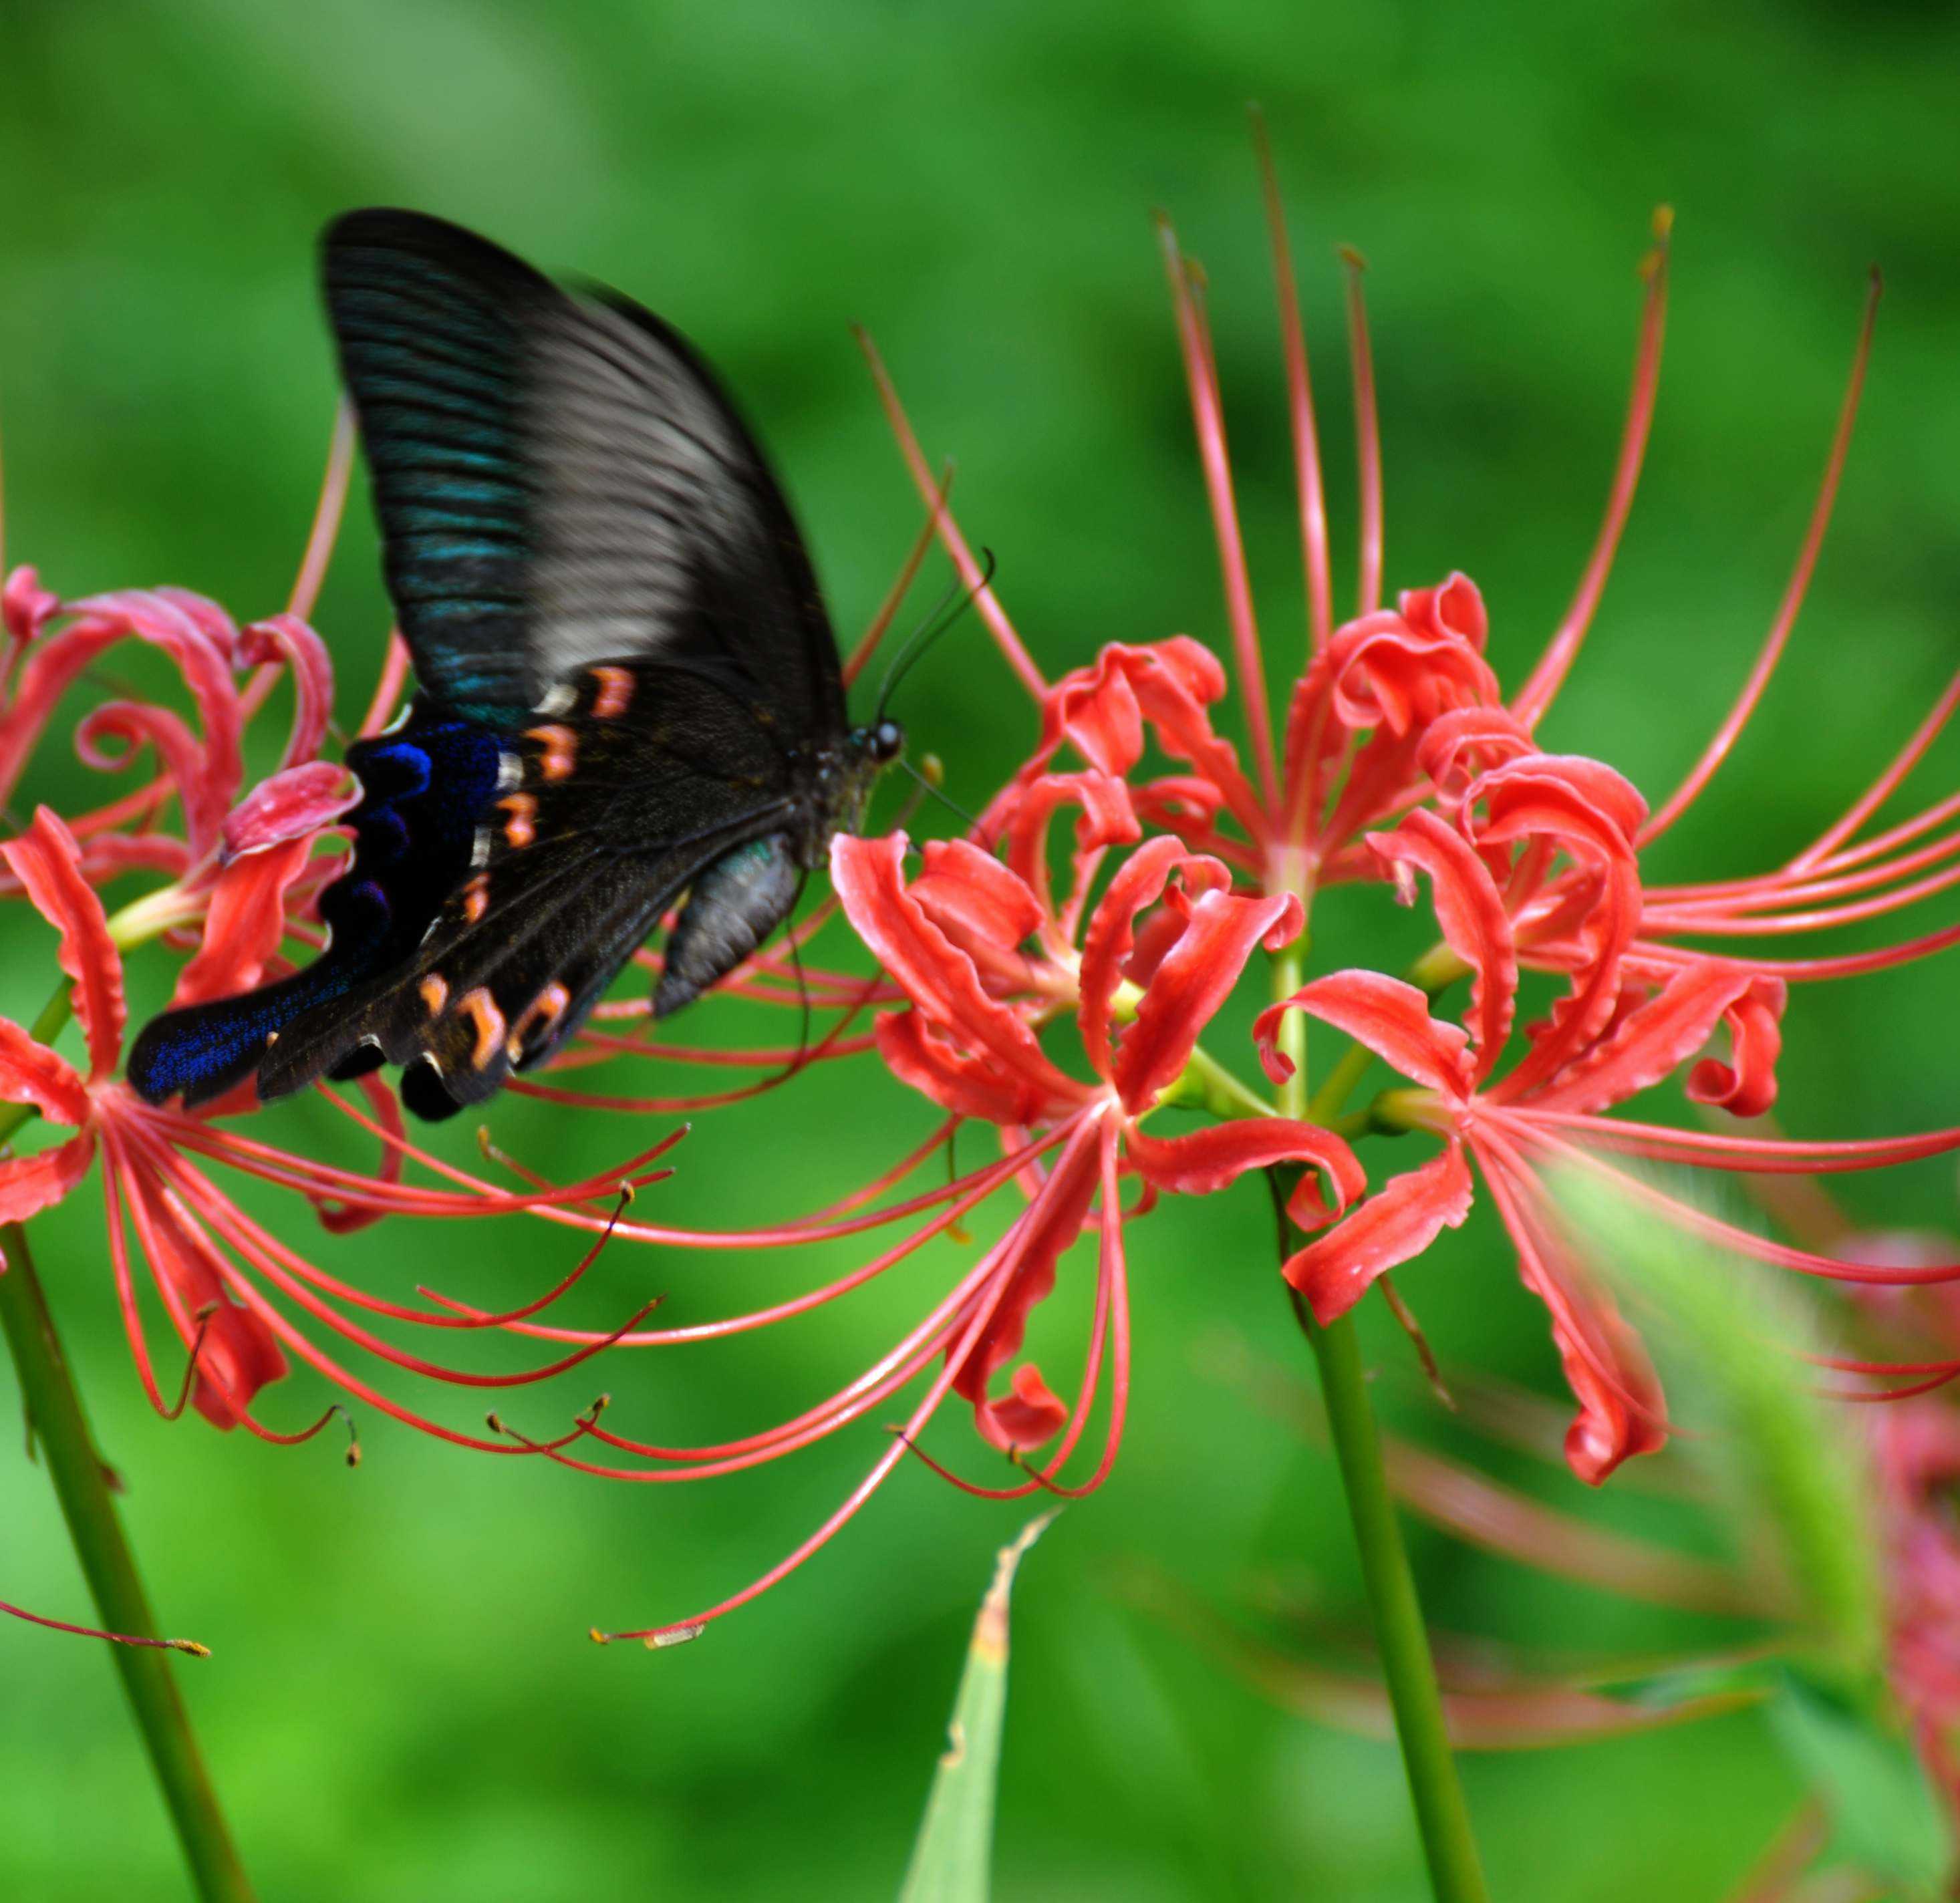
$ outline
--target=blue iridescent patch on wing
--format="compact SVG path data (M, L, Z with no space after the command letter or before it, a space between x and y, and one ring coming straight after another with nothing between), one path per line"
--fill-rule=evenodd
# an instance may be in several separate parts
M256 1071L273 1037L306 1011L332 1001L413 954L447 895L467 876L478 821L496 795L504 746L493 731L421 702L400 731L353 745L346 756L363 789L363 799L347 818L355 833L355 851L346 872L321 895L320 915L332 933L327 950L306 969L256 991L164 1014L147 1026L129 1055L127 1079L140 1096L157 1103L180 1095L189 1106L217 1097Z

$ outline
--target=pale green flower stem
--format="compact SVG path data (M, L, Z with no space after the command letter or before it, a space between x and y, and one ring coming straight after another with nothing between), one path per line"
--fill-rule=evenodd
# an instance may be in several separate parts
M40 1449L100 1621L110 1631L152 1637L158 1631L116 1509L107 1469L94 1444L21 1224L0 1225L6 1271L0 1275L0 1324L14 1361L32 1433ZM170 1653L160 1648L112 1644L107 1647L123 1682L145 1753L179 1838L198 1897L205 1903L252 1903L253 1892L236 1850L177 1687ZM70 991L64 982L31 1029L36 1041L50 1044L71 1015ZM0 1107L0 1147L35 1114L30 1106Z
M1488 1895L1445 1721L1440 1688L1413 1574L1397 1519L1368 1389L1368 1375L1351 1313L1322 1327L1301 1296L1289 1290L1297 1317L1317 1360L1327 1418L1356 1539L1378 1648L1433 1894L1440 1903L1486 1903ZM1296 1010L1282 1019L1278 1040L1295 1068L1277 1094L1279 1114L1297 1118L1307 1114L1304 1017ZM1337 1063L1314 1104L1338 1107L1365 1068L1367 1053ZM1291 996L1302 982L1303 947L1297 944L1273 959L1273 994L1276 1002Z

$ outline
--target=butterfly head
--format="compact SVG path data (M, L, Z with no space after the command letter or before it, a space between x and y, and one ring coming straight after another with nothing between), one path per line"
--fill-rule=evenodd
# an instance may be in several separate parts
M852 736L854 746L861 756L875 767L882 768L896 762L904 752L905 730L899 723L888 718L880 718L876 723L857 728Z

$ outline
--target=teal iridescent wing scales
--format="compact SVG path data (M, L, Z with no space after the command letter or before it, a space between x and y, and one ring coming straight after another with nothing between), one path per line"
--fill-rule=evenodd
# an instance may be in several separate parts
M679 334L628 300L565 291L510 254L462 229L411 212L376 209L351 213L329 227L324 245L325 298L372 471L389 584L423 685L441 699L494 725L518 722L559 679L593 662L656 657L711 668L769 709L784 730L820 742L842 740L845 713L835 643L794 519L757 443L707 368Z

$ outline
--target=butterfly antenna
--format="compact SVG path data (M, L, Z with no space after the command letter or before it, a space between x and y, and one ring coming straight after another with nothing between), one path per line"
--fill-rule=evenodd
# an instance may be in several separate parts
M969 833L978 833L981 822L947 794L934 779L902 756L899 763L926 794L939 801L963 823Z
M943 596L919 630L909 638L887 668L877 702L873 724L883 719L892 695L907 672L940 637L952 628L980 593L990 588L998 565L992 550L983 548L983 574L972 587L959 592L956 586Z

